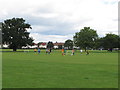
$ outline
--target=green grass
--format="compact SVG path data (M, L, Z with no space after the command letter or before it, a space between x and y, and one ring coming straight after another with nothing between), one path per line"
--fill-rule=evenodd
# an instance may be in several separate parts
M62 56L60 51L56 50L58 51L54 51L51 55L46 55L44 50L41 54L40 54L32 52L27 53L23 52L3 52L3 88L118 88L118 53L109 53L105 51L102 52L98 51L91 51L89 55L86 56L85 53L82 55L77 51L74 56L66 55L68 56Z

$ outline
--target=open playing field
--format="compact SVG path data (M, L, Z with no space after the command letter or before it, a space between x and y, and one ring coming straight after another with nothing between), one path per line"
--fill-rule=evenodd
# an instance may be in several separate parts
M50 54L52 55L46 55L44 50L43 52L40 54L32 52L3 52L3 88L118 88L118 53L116 52L111 53L106 51L91 51L89 55L86 56L85 53L82 55L78 52L75 53L75 56L69 56L71 55L63 56L62 56L60 51L54 51Z

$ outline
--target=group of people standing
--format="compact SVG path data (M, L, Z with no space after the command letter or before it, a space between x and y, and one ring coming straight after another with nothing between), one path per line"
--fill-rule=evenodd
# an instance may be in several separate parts
M39 48L38 49L34 49L34 52L36 52L40 53L41 51Z
M62 54L63 56L66 55L66 49L62 49L61 52L62 50ZM71 55L74 55L75 54L75 50L73 48L72 51Z
M81 56L83 52L82 48L80 51L81 54ZM89 53L90 52L86 51L86 55L89 55Z
M73 56L71 55L75 55L75 49L73 49L70 51L66 51L66 49L62 49L61 52L62 50L62 55L64 56L69 53L68 52L72 53L69 55ZM80 52L82 56L83 53L83 50L81 48ZM86 51L86 55L89 55L89 53L90 52Z
M61 51L62 51L62 56L65 56L67 52L68 53L66 50L66 49L63 48ZM52 49L51 48L47 48L46 50L46 54L50 54L52 51ZM75 55L75 49L70 50L72 51L68 51L72 54L69 55L72 55L70 56ZM34 53L35 52L41 53L41 51L39 47L38 49L34 49ZM82 48L80 51L80 52L82 56L83 51ZM86 55L90 54L88 53L90 52L86 51Z
M46 50L46 54L50 54L52 50L51 48L47 48ZM42 53L40 52L42 51L38 48L39 49L34 49L34 52Z
M47 48L46 50L46 54L50 54L52 50L51 48Z

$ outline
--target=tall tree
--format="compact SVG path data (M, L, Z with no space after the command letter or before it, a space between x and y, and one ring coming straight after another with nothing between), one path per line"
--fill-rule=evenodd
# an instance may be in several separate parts
M111 49L115 48L118 48L119 46L119 36L114 34L106 34L105 38L104 36L103 39L103 44L104 48L109 49L113 50Z
M68 47L66 48L71 49L73 48L73 41L69 39L65 41L64 47Z
M3 44L8 44L11 49L12 47L13 51L16 51L17 49L22 47L23 46L32 45L33 39L34 38L29 37L29 34L31 33L27 32L27 29L32 29L30 24L25 23L25 20L22 18L11 18L13 19L8 19L3 22L2 25L2 35L3 39L2 37Z
M118 47L120 50L120 37L119 35L118 42Z
M103 37L99 38L97 38L95 44L95 49L98 49L103 48Z
M95 30L90 28L91 27L84 27L84 29L81 29L80 32L75 33L75 36L73 37L74 41L74 44L79 47L82 48L84 48L86 52L87 47L88 48L93 48L95 44L96 40L98 37L98 36Z
M54 46L53 42L51 42L49 41L47 45L47 48L51 48L50 49L54 48Z

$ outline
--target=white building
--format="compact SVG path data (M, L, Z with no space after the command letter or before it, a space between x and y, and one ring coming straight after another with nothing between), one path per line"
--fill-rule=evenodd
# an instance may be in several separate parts
M60 47L64 47L64 43L60 43L56 42L55 44L54 42L54 48L56 49Z
M39 48L47 48L47 43L41 43L39 46Z

